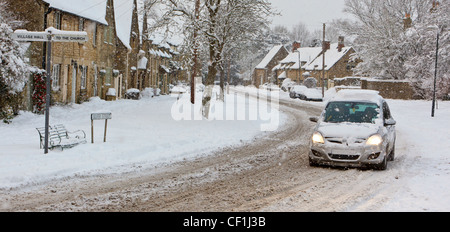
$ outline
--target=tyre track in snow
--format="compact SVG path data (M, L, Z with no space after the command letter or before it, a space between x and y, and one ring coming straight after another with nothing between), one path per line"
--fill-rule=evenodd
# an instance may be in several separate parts
M390 164L387 171L362 171L355 169L313 168L308 165L308 141L314 125L308 121L308 117L320 115L321 108L298 101L280 100L280 108L288 117L288 123L275 133L269 133L241 146L225 148L210 155L150 168L136 167L136 171L118 175L108 175L90 176L60 181L50 184L15 190L8 192L6 203L0 204L1 211L184 211L356 211L364 211L377 210L390 196L397 189L394 176L400 176L402 170L395 162Z

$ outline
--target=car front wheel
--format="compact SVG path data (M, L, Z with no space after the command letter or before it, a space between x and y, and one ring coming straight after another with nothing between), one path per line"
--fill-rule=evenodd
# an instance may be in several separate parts
M388 160L386 156L382 159L384 160L379 164L375 165L375 169L378 170L386 170L387 168L387 160Z
M389 156L389 161L394 161L395 157L395 144L394 144L391 152Z

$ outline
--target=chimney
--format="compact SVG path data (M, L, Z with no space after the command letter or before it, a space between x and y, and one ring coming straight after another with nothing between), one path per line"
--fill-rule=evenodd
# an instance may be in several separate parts
M344 36L339 36L338 39L338 52L340 52L343 50L341 49L345 47L344 39Z
M323 51L330 50L330 41L323 41L322 44L322 49Z
M301 47L301 43L297 41L293 42L293 45L292 52L294 52Z
M403 20L404 26L404 30L406 30L410 28L412 24L412 21L411 16L408 12L407 14L406 12L405 17Z
M432 5L432 9L429 11L432 12L432 13L436 11L440 4L440 2L435 0L433 0Z

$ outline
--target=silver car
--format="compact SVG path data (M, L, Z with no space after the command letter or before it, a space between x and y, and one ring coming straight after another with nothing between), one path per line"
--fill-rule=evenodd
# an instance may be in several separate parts
M395 143L396 137L395 126L396 122L391 115L387 102L375 91L365 90L341 90L334 98L330 100L320 117L311 117L310 120L317 123L310 142L309 162L311 166L316 166L320 164L349 167L370 167L381 170L387 169L387 161L394 161L395 151Z

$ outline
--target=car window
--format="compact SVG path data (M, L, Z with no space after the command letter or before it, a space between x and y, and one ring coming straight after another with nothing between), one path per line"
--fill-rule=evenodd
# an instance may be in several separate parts
M358 123L375 123L375 121L379 116L380 111L378 105L374 103L360 102L330 102L325 110L324 117L324 122L335 123L345 122Z

